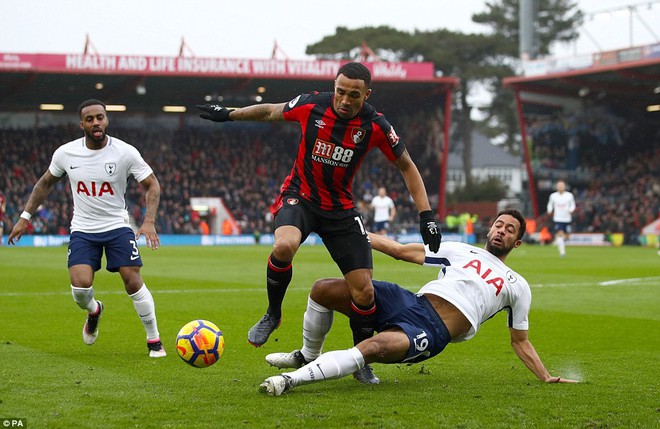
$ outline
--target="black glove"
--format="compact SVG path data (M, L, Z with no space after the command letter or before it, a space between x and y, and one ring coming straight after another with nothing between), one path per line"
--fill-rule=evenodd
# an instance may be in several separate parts
M422 236L424 244L428 245L430 250L436 253L439 249L441 241L441 233L431 210L421 212L419 215L420 219L420 232Z
M207 113L200 114L200 118L211 120L215 122L220 122L233 121L229 118L229 114L235 109L228 109L220 105L211 105L208 104L204 105L196 105L197 108Z

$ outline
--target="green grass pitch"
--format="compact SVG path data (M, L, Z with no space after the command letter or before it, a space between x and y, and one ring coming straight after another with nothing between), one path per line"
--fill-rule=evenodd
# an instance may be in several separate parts
M530 338L551 373L580 380L581 384L543 384L519 361L511 348L503 314L495 316L470 342L448 346L444 353L420 365L373 365L382 382L379 386L363 386L350 377L296 388L289 394L275 398L258 393L258 386L265 378L278 372L263 361L266 353L299 349L303 314L309 288L316 278L341 275L323 246L304 246L294 262L294 279L285 299L283 323L263 348L254 348L246 342L247 331L266 309L265 264L271 247L165 247L153 252L143 248L143 276L155 299L160 332L169 356L157 360L148 358L144 331L117 274L98 271L95 283L96 297L106 305L96 345L84 346L80 335L85 315L72 301L66 267L66 248L0 248L0 419L23 418L31 428L311 428L510 428L514 427L643 428L660 427L660 259L653 248L568 248L568 257L559 259L556 248L524 245L510 256L508 264L532 284L533 302L530 318ZM199 318L215 322L223 331L227 347L219 362L205 370L191 367L180 360L173 345L177 331L187 322ZM375 253L374 278L388 280L414 290L436 275L435 269L408 264ZM325 350L351 347L347 318L337 315Z

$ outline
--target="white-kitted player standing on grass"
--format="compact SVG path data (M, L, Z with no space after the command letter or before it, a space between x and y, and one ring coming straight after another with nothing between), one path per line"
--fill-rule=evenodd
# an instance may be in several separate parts
M136 148L116 138L107 135L108 118L105 104L98 100L89 99L79 105L80 127L84 132L84 136L61 146L54 152L50 166L35 185L23 212L8 238L9 244L15 244L27 230L28 222L53 189L54 184L67 174L73 197L73 214L68 252L68 266L73 298L77 305L88 312L82 334L85 344L92 345L97 340L99 320L104 310L103 304L94 298L93 280L95 272L100 269L103 250L106 255L108 271L119 273L147 333L147 347L152 358L166 356L158 331L154 300L140 274L142 263L138 247L138 240L143 234L149 246L154 250L159 247L160 241L155 228L155 218L160 198L160 185L150 166L145 162ZM125 198L126 188L131 175L146 189L146 211L142 225L136 233L131 229Z
M566 184L562 179L556 182L556 192L551 193L547 206L547 211L548 215L552 215L554 226L555 241L561 258L566 255L565 246L571 232L572 215L576 208L574 196L572 193L566 190Z

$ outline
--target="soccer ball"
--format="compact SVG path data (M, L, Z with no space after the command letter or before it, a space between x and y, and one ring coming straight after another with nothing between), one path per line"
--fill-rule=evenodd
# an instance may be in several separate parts
M176 343L176 348L179 355L186 363L195 367L204 368L213 365L220 357L224 350L224 338L222 333L218 327L213 323L205 320L195 320L188 323L182 327L177 336Z

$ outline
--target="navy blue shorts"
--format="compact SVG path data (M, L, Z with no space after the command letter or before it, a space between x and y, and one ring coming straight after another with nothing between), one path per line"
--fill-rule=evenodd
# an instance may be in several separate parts
M101 233L93 233L73 232L71 235L68 250L68 267L81 264L91 266L97 272L101 267L101 260L104 248L107 262L106 269L111 272L118 272L120 267L129 266L137 266L141 267L143 264L139 252L138 245L135 234L131 228L121 228L110 231Z
M390 225L389 221L380 221L374 223L374 231L377 232L382 230L389 231Z
M375 298L377 308L376 315L376 330L380 331L395 326L401 328L410 340L410 347L403 363L416 363L430 358L440 353L450 341L451 337L443 321L426 297L417 295L392 283L374 280Z
M554 225L554 230L555 232L562 231L567 234L571 234L571 224L568 222L555 222Z

